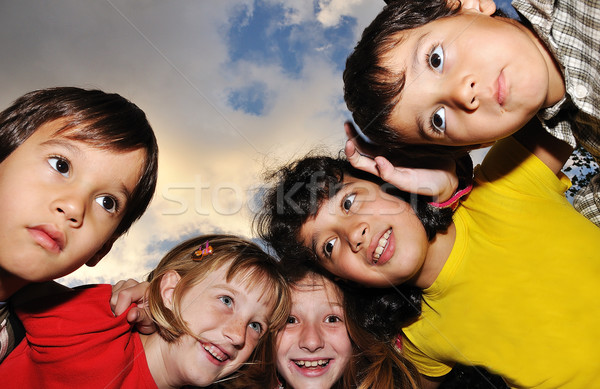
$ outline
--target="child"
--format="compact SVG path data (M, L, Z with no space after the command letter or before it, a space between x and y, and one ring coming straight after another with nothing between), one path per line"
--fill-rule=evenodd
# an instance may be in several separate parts
M600 154L600 93L599 70L600 36L597 32L600 21L600 4L594 2L531 0L515 0L512 5L521 13L522 22L494 15L495 5L492 0L458 1L447 0L427 1L410 0L406 1L391 1L364 32L353 53L348 57L344 74L346 103L359 127L379 148L378 153L389 157L401 150L406 155L454 153L501 139L515 132L536 115L549 133L575 147L580 144L597 158ZM574 201L575 207L596 224L600 226L600 177L595 177L588 188L579 193Z
M140 335L126 322L126 313L116 317L112 314L109 303L111 285L83 286L54 296L37 299L17 308L27 332L27 341L20 344L0 366L3 388L44 387L99 388L169 388L187 385L206 386L229 376L245 364L256 348L265 347L269 335L284 324L289 310L289 296L285 280L278 270L276 262L256 245L246 240L226 235L208 235L191 239L180 244L167 254L149 276L149 311L159 330L152 335Z
M117 94L109 94L96 90L61 87L33 91L21 97L0 114L0 213L2 220L0 227L0 301L5 301L21 288L32 282L47 281L69 274L84 264L94 266L110 249L115 240L121 235L143 214L151 199L156 185L158 148L154 134L143 112L135 105ZM5 303L0 308L0 362L19 340L14 331L9 308Z
M570 147L554 138L533 123L531 128L496 143L475 173L475 185L470 195L457 210L449 226L431 235L427 217L422 217L420 198L412 198L410 204L391 193L376 179L367 179L344 161L325 158L306 159L282 170L279 181L266 196L266 205L257 223L262 236L272 244L283 259L288 253L302 250L324 268L343 279L369 286L398 288L394 296L406 311L400 312L383 299L372 300L388 310L364 306L365 318L359 319L371 326L397 323L403 327L403 352L425 377L423 381L434 386L456 363L481 366L505 379L510 387L565 388L594 387L600 380L600 362L598 358L600 314L594 307L600 296L600 255L597 249L600 230L572 208L563 195L569 181L559 171L570 154ZM297 241L283 240L283 236L293 236ZM348 155L354 155L351 142Z
M347 318L346 308L353 298L353 293L350 289L343 290L326 277L313 270L300 266L292 269L291 282L292 309L286 325L278 334L275 355L278 375L280 379L280 388L377 388L381 389L398 388L416 388L414 368L409 364L389 345L374 338Z
M347 388L354 387L364 389L415 388L416 370L387 342L377 339L352 321L347 320L346 310L353 312L363 308L362 301L356 296L363 291L339 286L317 269L300 265L284 269L290 289L292 306L285 327L280 330L270 352L262 352L261 359L241 373L239 379L229 383L231 388ZM147 284L129 280L113 287L115 314L125 313L119 306L125 303L136 302L146 294ZM142 316L138 315L131 322L139 324ZM132 307L128 314L133 310L140 308ZM307 360L312 365L307 367Z

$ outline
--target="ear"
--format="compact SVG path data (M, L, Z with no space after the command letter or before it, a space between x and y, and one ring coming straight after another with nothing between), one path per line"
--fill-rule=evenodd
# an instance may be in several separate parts
M162 277L160 283L160 292L163 303L167 308L172 309L173 305L173 298L174 290L179 281L181 277L177 272L173 270L168 270Z
M487 16L491 16L496 10L496 3L492 0L461 0L461 9L459 13L466 11L466 10L475 11L482 14Z
M111 250L112 246L118 237L113 236L106 242L104 244L86 263L87 266L92 267L93 267Z

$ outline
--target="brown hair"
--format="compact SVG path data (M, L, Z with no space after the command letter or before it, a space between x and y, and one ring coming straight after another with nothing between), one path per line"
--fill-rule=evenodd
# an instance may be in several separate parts
M119 151L129 151L140 149L145 151L144 165L140 179L128 200L124 216L115 232L115 236L121 235L144 213L154 194L157 177L158 155L158 147L154 133L143 111L133 103L118 94L105 92L98 90L88 90L72 87L56 87L32 91L15 100L12 105L0 113L0 163L44 124L52 121L61 120L65 126L57 132L73 140L85 142L98 148Z

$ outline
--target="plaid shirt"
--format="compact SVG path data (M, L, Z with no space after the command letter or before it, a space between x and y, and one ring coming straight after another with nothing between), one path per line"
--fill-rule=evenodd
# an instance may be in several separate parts
M512 4L522 17L528 20L537 34L545 43L561 67L565 81L566 91L565 97L555 105L541 110L538 116L549 133L575 147L580 144L600 161L600 1L593 0L514 0ZM596 224L600 226L600 176L595 176L589 186L581 190L574 200L575 208Z

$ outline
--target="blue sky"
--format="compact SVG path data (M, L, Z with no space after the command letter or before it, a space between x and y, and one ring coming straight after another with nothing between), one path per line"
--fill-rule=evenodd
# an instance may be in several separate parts
M141 279L170 247L190 236L204 233L225 232L251 237L250 222L256 207L252 203L266 169L302 155L316 147L335 153L342 148L344 140L342 125L349 115L343 102L341 76L344 60L364 27L383 7L383 1L363 0L301 0L293 2L282 0L230 0L223 2L188 0L62 0L58 2L39 0L21 0L17 2L0 2L0 64L3 88L0 92L0 105L5 108L16 98L30 90L59 85L71 85L120 93L144 109L156 133L160 148L158 189L149 210L127 235L118 240L110 254L94 268L83 268L61 280L70 285L95 282L111 282L130 277Z
M341 76L346 58L364 28L384 6L384 0L230 0L222 2L194 0L65 0L50 2L42 0L0 1L0 64L1 74L0 106L6 107L17 97L31 90L52 86L72 85L121 93L144 109L156 133L160 148L158 189L148 212L95 268L83 268L62 280L70 285L97 282L111 282L130 277L141 279L170 247L185 238L202 233L225 232L251 237L250 223L255 209L254 200L265 170L301 156L315 148L334 153L342 149L345 139L341 124L350 117L343 101Z
M281 3L255 2L252 7L242 6L236 8L230 17L229 29L226 33L230 67L240 62L251 62L257 64L277 65L285 76L297 79L302 76L306 56L309 52L319 56L322 60L331 64L336 71L342 72L345 59L348 54L348 49L355 43L353 31L356 26L356 18L343 16L336 26L325 26L316 20L308 20L295 24L280 23L289 11ZM277 97L266 83L256 82L230 90L228 97L228 101L232 108L256 115L268 115L269 100ZM313 11L316 15L319 11L319 3L313 3Z

